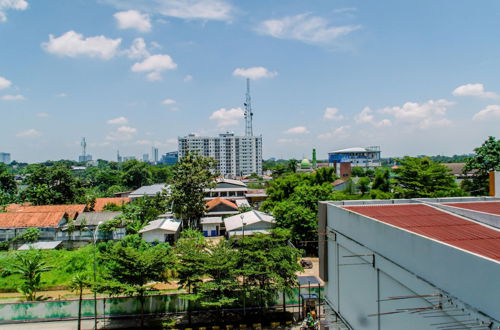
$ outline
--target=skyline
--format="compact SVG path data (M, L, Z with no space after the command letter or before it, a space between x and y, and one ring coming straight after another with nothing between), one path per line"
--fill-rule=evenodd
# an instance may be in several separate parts
M321 160L329 151L356 146L380 145L384 156L469 154L490 135L497 136L500 119L500 33L500 22L496 18L500 5L497 1L483 1L480 6L464 1L421 1L417 3L345 1L290 1L278 3L219 0L156 0L137 2L112 0L35 2L31 0L0 1L0 114L3 118L0 133L0 152L9 152L15 160L29 162L79 158L81 137L88 139L88 151L93 157L114 160L118 149L123 156L140 156L155 146L163 153L177 149L177 137L193 133L214 136L227 131L244 134L245 78L250 78L255 135L263 135L263 158L309 158L313 147Z

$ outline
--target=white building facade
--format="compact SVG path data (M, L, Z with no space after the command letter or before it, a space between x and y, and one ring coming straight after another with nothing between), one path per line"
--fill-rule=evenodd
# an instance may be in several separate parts
M216 170L222 175L226 177L234 177L248 175L255 173L262 176L262 136L235 136L234 133L225 133L215 137L189 135L184 137L178 137L179 159L185 156L190 152L195 152L207 157L213 158L218 161Z
M379 146L372 146L370 147L356 147L344 149L333 151L328 153L329 158L329 164L342 163L350 162L352 167L364 167L373 168L381 166L381 151Z

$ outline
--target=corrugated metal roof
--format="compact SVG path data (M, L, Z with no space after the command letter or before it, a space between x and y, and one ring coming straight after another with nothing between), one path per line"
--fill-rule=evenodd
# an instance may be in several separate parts
M94 207L94 211L97 212L102 212L107 204L114 204L120 206L123 204L127 204L132 200L128 197L115 197L113 198L96 198L96 201Z
M160 219L148 222L150 223L138 232L141 233L159 229L176 233L181 224L181 221L176 219L168 218L170 219Z
M224 219L225 226L227 231L231 231L242 228L244 222L246 226L260 222L274 223L275 219L270 215L256 210L252 210L247 212L235 215Z
M443 204L443 205L461 208L476 211L500 215L500 202L466 202L464 203L461 202L457 203L447 203Z
M154 196L159 193L161 193L164 189L168 195L170 188L170 186L166 184L154 184L147 186L143 186L134 191L129 194L129 197L141 197L145 195L148 196Z
M4 213L0 213L0 228L17 228L40 227L57 227L66 214L65 212L8 212Z
M355 212L391 225L405 229L412 232L456 247L500 262L500 231L453 215L423 204L404 204L402 205L381 205L359 206L343 206L342 208Z
M30 248L37 249L45 250L46 249L54 249L58 247L62 242L63 241L50 241L48 242L43 242L27 243L22 245L17 249L20 250L29 250Z
M65 212L68 216L69 219L75 219L79 214L83 212L85 208L85 204L79 204L57 205L44 205L38 206L24 205L12 204L7 207L7 212L12 212L19 213L17 212L40 213Z

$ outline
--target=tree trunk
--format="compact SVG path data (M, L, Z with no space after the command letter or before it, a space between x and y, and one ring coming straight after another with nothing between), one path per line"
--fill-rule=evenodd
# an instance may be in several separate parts
M286 312L286 293L284 289L283 292L283 312Z
M82 301L82 296L83 288L80 288L79 298L78 315L78 322L77 329L80 330L81 330L81 319Z

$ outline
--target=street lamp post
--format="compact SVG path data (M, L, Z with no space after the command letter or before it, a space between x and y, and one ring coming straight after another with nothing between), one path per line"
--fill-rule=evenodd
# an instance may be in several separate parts
M94 247L93 256L94 257L93 264L93 275L94 285L95 287L96 281L96 243L98 230L99 226L104 222L100 221L97 225L94 231L93 238L93 243ZM97 329L97 294L94 287L94 329Z
M246 315L246 290L245 275L243 272L243 287L244 291L243 302L243 311L245 317ZM240 215L240 217L242 221L242 247L241 245L242 255L243 253L244 244L245 232L245 227L246 223L244 221L244 216L242 215Z

